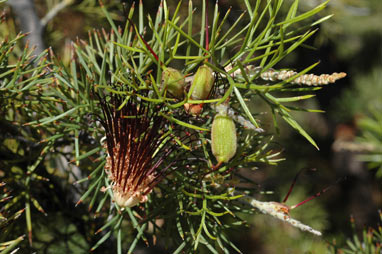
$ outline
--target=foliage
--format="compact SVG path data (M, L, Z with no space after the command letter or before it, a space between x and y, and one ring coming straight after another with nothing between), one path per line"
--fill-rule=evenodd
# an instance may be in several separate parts
M382 123L382 117L379 110L375 110L371 112L374 114L370 117L366 117L359 120L359 128L362 130L361 135L357 140L361 147L367 148L363 155L359 155L359 159L363 161L368 162L369 168L374 169L374 168L378 170L376 174L377 178L382 178L382 127L381 129Z
M351 239L347 239L346 243L347 247L339 248L335 245L329 246L329 253L359 254L357 253L368 254L380 253L382 249L381 242L382 244L382 228L379 224L377 228L368 227L370 228L364 228L362 232L362 238L361 240L355 231L355 227L354 218L351 218L351 224L354 232ZM380 222L382 222L382 212L379 210Z
M4 191L1 201L7 203L1 208L2 218L1 227L3 227L0 241L9 240L9 236L14 237L16 232L20 234L27 233L12 221L25 212L26 218L26 225L30 240L31 238L32 223L31 220L31 208L32 206L43 212L38 200L34 197L34 193L31 189L31 185L38 186L40 181L46 179L37 173L36 169L44 158L43 154L47 151L38 144L39 133L35 130L20 126L17 122L21 119L27 120L25 112L26 105L23 98L20 93L14 91L30 86L38 86L39 83L44 82L46 63L46 58L42 55L36 57L32 55L32 51L27 45L20 55L14 52L15 46L26 34L20 34L13 38L6 36L0 44L0 112L3 117L0 121L2 126L0 150L2 155L2 159L0 163L0 168L5 169L0 171L3 183L1 184ZM12 250L25 237L21 236L14 240L5 242L1 246L2 253L6 253ZM13 59L18 59L15 64L11 63ZM28 96L31 92L29 91L24 95Z
M338 98L335 104L337 108L336 120L340 122L343 121L353 121L360 132L357 138L347 146L347 150L353 151L361 154L358 158L363 161L368 162L369 167L372 169L380 168L377 172L377 178L382 176L381 164L382 158L382 152L380 148L382 147L382 136L381 129L382 121L380 112L382 108L382 103L380 99L380 95L382 92L382 83L380 77L381 66L379 64L365 74L360 74L354 78L354 83L351 89L344 92L340 98Z
M352 121L353 118L359 116L365 116L369 117L371 111L380 109L382 103L379 96L382 92L382 82L380 78L380 74L382 70L382 66L377 65L367 71L363 71L354 76L353 82L351 88L343 92L343 94L335 101L334 106L337 110L336 115L332 117L335 118L337 122L347 122Z
M190 0L186 17L180 16L180 3L171 15L166 2L162 0L155 18L144 18L144 5L140 3L137 10L133 4L127 13L127 19L123 27L118 26L105 5L100 8L110 24L112 31L92 30L87 41L79 39L70 45L70 60L62 62L50 49L34 57L27 46L16 63L7 63L12 47L24 34L1 44L2 55L0 93L4 115L3 121L17 131L16 149L11 150L8 143L1 144L19 161L5 160L3 167L8 169L3 179L9 186L21 184L20 193L11 201L18 206L25 205L26 221L30 244L32 245L32 227L31 204L41 212L45 212L34 194L42 195L47 180L52 181L59 176L68 184L75 181L80 196L77 209L86 214L81 207L85 202L92 213L103 220L103 226L90 222L89 216L85 230L89 236L94 232L100 236L97 242L90 241L93 250L116 238L118 254L125 248L131 254L140 242L154 244L160 235L160 243L174 253L208 251L214 253L240 251L226 233L247 222L241 216L254 213L254 209L240 198L256 194L253 183L237 171L241 168L255 168L267 164L274 165L281 161L280 153L272 141L272 129L262 126L261 112L251 109L251 100L266 104L274 120L274 128L278 128L278 116L318 149L317 144L292 116L293 111L319 112L291 106L287 103L308 99L326 82L312 81L305 74L318 64L314 64L299 73L273 69L284 58L300 46L315 33L314 26L329 18L325 17L311 24L300 23L325 8L326 2L304 13L298 13L298 1L294 1L286 14L280 15L283 1L256 2L254 7L244 0L247 9L227 31L223 29L230 11L221 17L217 4L214 8L210 31L207 17L202 15L200 30L194 31L194 9ZM114 183L109 172L104 170L110 151L105 149L102 138L111 132L100 125L109 119L102 104L111 105L115 97L120 98L119 104L109 108L117 113L127 105L138 105L166 122L165 127L156 134L161 142L149 159L160 156L163 178L153 189L147 201L134 208L120 207L115 203L112 187ZM210 98L202 100L192 99L192 81L184 89L184 99L168 96L162 84L162 73L168 67L177 67L185 77L191 77L202 63L212 69L216 78ZM210 148L210 132L213 116L221 111L222 104L226 113L236 120L238 148L232 159L218 167ZM188 114L184 109L186 104L201 105L202 113L196 116ZM61 160L72 163L61 167L54 164ZM79 249L86 249L88 244L78 240ZM207 13L208 6L203 1L202 14ZM161 154L160 149L168 144L168 152ZM52 190L66 189L54 183ZM68 234L74 235L75 227L71 226ZM290 73L281 79L281 73ZM133 21L137 14L137 26ZM48 230L40 227L41 233ZM36 242L35 249L42 243ZM139 143L140 137L133 141ZM250 66L260 67L253 70ZM332 76L322 77L329 80ZM77 236L70 239L75 242Z
M327 40L336 41L340 38L341 39L339 43L334 43L336 55L343 59L351 61L361 61L365 64L359 68L364 68L369 65L371 60L372 61L378 60L373 58L365 59L359 58L360 55L365 54L369 55L378 50L373 46L369 48L364 46L369 42L372 44L378 43L378 39L373 41L372 37L381 35L382 27L379 18L382 8L379 0L364 0L356 1L340 0L331 3L329 10L334 17L327 22L323 23L322 27L324 36L321 36L318 41L320 44ZM306 1L308 6L312 4L313 1ZM374 62L379 64L379 61Z
M11 209L11 205L4 205L4 207L1 212L0 215L0 229L2 230L3 234L4 235L9 233L7 229L7 228L11 228L11 226L12 222L18 218L24 211L24 209L17 211L12 211ZM24 236L20 236L17 238L13 240L8 241L4 241L4 237L3 235L0 239L0 253L4 254L9 252L16 248L20 241L21 242L24 238ZM11 191L6 188L4 183L3 181L0 185L0 186L2 190L1 196L0 203L4 203L8 200L12 198L10 195Z

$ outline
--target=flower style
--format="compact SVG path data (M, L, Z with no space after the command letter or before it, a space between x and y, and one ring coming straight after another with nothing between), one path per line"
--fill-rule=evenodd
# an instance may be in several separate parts
M162 179L164 174L171 165L170 164L159 171L159 169L165 158L174 150L168 146L169 141L160 134L160 130L165 127L166 119L159 115L160 108L155 106L151 108L144 101L134 102L132 98L119 110L118 108L123 102L122 97L115 95L110 95L110 102L103 98L100 99L104 117L101 121L106 133L106 143L107 155L105 169L112 184L114 200L120 207L132 207L140 203L146 202L154 186Z

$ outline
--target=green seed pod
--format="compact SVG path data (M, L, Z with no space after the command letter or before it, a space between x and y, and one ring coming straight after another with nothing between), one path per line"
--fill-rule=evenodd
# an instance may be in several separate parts
M167 94L171 96L179 99L183 99L184 95L185 79L181 72L173 68L167 67L162 73L162 84L161 88L163 91L163 89L167 90Z
M199 67L194 77L191 88L192 90L193 88L191 98L195 100L202 100L207 99L213 86L215 78L214 77L212 70L206 65L204 65Z
M237 147L237 141L236 130L234 122L228 115L217 114L214 119L212 124L211 137L211 144L212 152L218 162L218 166L219 164L228 162L231 158L235 155Z

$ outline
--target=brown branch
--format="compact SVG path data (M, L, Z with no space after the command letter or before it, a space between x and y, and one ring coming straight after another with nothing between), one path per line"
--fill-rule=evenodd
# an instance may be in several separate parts
M13 0L8 2L19 21L20 26L20 30L25 33L30 33L25 39L29 41L31 45L36 47L34 52L39 55L45 48L45 46L42 38L43 32L43 27L38 16L37 16L34 4L32 0Z

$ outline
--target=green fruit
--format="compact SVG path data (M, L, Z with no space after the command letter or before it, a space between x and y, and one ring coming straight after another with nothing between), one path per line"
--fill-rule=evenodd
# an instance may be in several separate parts
M211 137L211 144L212 152L219 164L228 162L231 158L235 155L237 147L237 141L236 130L234 122L228 115L217 114L214 119L212 124Z
M181 72L173 68L167 67L162 73L162 84L161 89L163 90L167 90L167 95L169 95L174 98L183 99L184 97L185 78Z
M191 98L194 100L203 100L207 99L210 93L214 83L215 78L211 69L206 65L204 65L199 67L194 77L191 88L192 90Z

